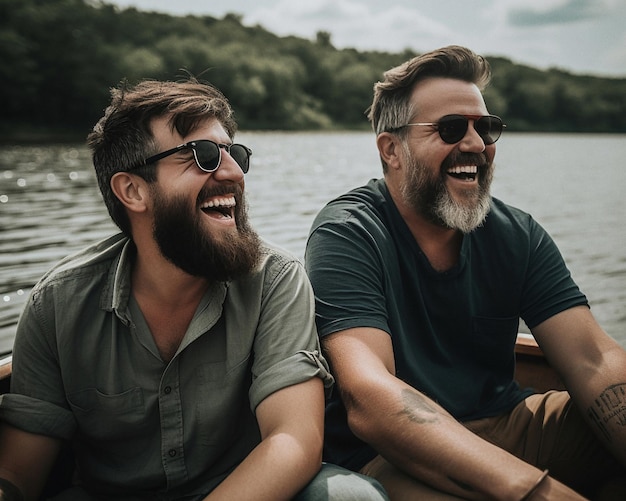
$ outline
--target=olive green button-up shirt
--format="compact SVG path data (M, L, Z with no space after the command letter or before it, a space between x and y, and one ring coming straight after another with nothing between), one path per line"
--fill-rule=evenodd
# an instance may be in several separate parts
M236 467L261 440L254 413L256 407L265 397L284 387L319 376L329 389L333 382L325 360L321 357L314 322L314 303L311 288L301 263L282 252L264 245L262 259L256 270L244 279L213 285L205 294L172 361L163 362L141 312L130 291L130 273L135 245L118 234L58 263L34 288L18 326L14 349L11 393L0 397L0 419L29 432L72 440L80 479L88 490L119 499L123 496L158 499L200 498L208 493Z

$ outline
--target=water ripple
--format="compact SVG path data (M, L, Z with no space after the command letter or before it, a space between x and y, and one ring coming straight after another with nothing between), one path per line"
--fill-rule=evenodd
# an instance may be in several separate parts
M590 299L593 313L607 331L626 346L626 227L623 222L626 206L622 191L626 185L626 171L621 163L626 156L626 142L623 135L557 135L507 134L498 142L497 167L493 190L494 195L531 213L551 234L559 246L576 281ZM32 286L51 265L63 257L115 231L101 200L87 149L81 145L47 145L43 146L0 146L0 348L0 352L10 350L17 320ZM312 133L244 132L237 139L253 148L252 166L246 181L251 220L262 236L302 258L307 233L315 215L328 200L382 173L372 134L365 132Z

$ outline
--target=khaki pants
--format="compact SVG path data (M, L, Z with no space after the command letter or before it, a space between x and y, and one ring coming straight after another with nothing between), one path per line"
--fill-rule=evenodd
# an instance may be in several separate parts
M607 483L626 485L626 472L599 442L566 392L551 391L544 394L531 395L508 414L463 423L468 429L484 439L508 451L523 460L541 469L549 468L551 476L587 496L593 497ZM360 471L379 480L393 501L459 499L426 486L389 463L379 455ZM624 491L620 490L615 499L625 500ZM622 487L615 486L614 492Z

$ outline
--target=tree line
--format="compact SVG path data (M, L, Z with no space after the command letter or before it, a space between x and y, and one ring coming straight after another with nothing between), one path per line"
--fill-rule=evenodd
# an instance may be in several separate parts
M409 49L399 53L334 48L329 32L319 31L314 41L294 36L280 37L259 26L244 26L240 14L227 14L222 19L209 16L174 16L131 8L121 9L103 1L85 0L0 0L0 95L3 101L0 122L0 141L47 137L84 137L101 114L109 99L109 89L123 80L133 83L145 78L178 80L189 74L214 84L224 92L231 102L242 130L265 130L356 129L369 127L364 113L371 101L373 84L381 79L383 72L417 54ZM491 112L501 116L512 131L626 132L626 79L573 74L559 69L540 70L486 54L492 66L493 80L484 97Z

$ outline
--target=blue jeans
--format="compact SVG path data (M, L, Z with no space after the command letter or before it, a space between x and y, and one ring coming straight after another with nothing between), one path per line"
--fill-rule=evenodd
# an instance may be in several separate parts
M323 463L320 471L302 491L292 501L389 501L389 498L381 484L376 480L372 478L329 463Z

